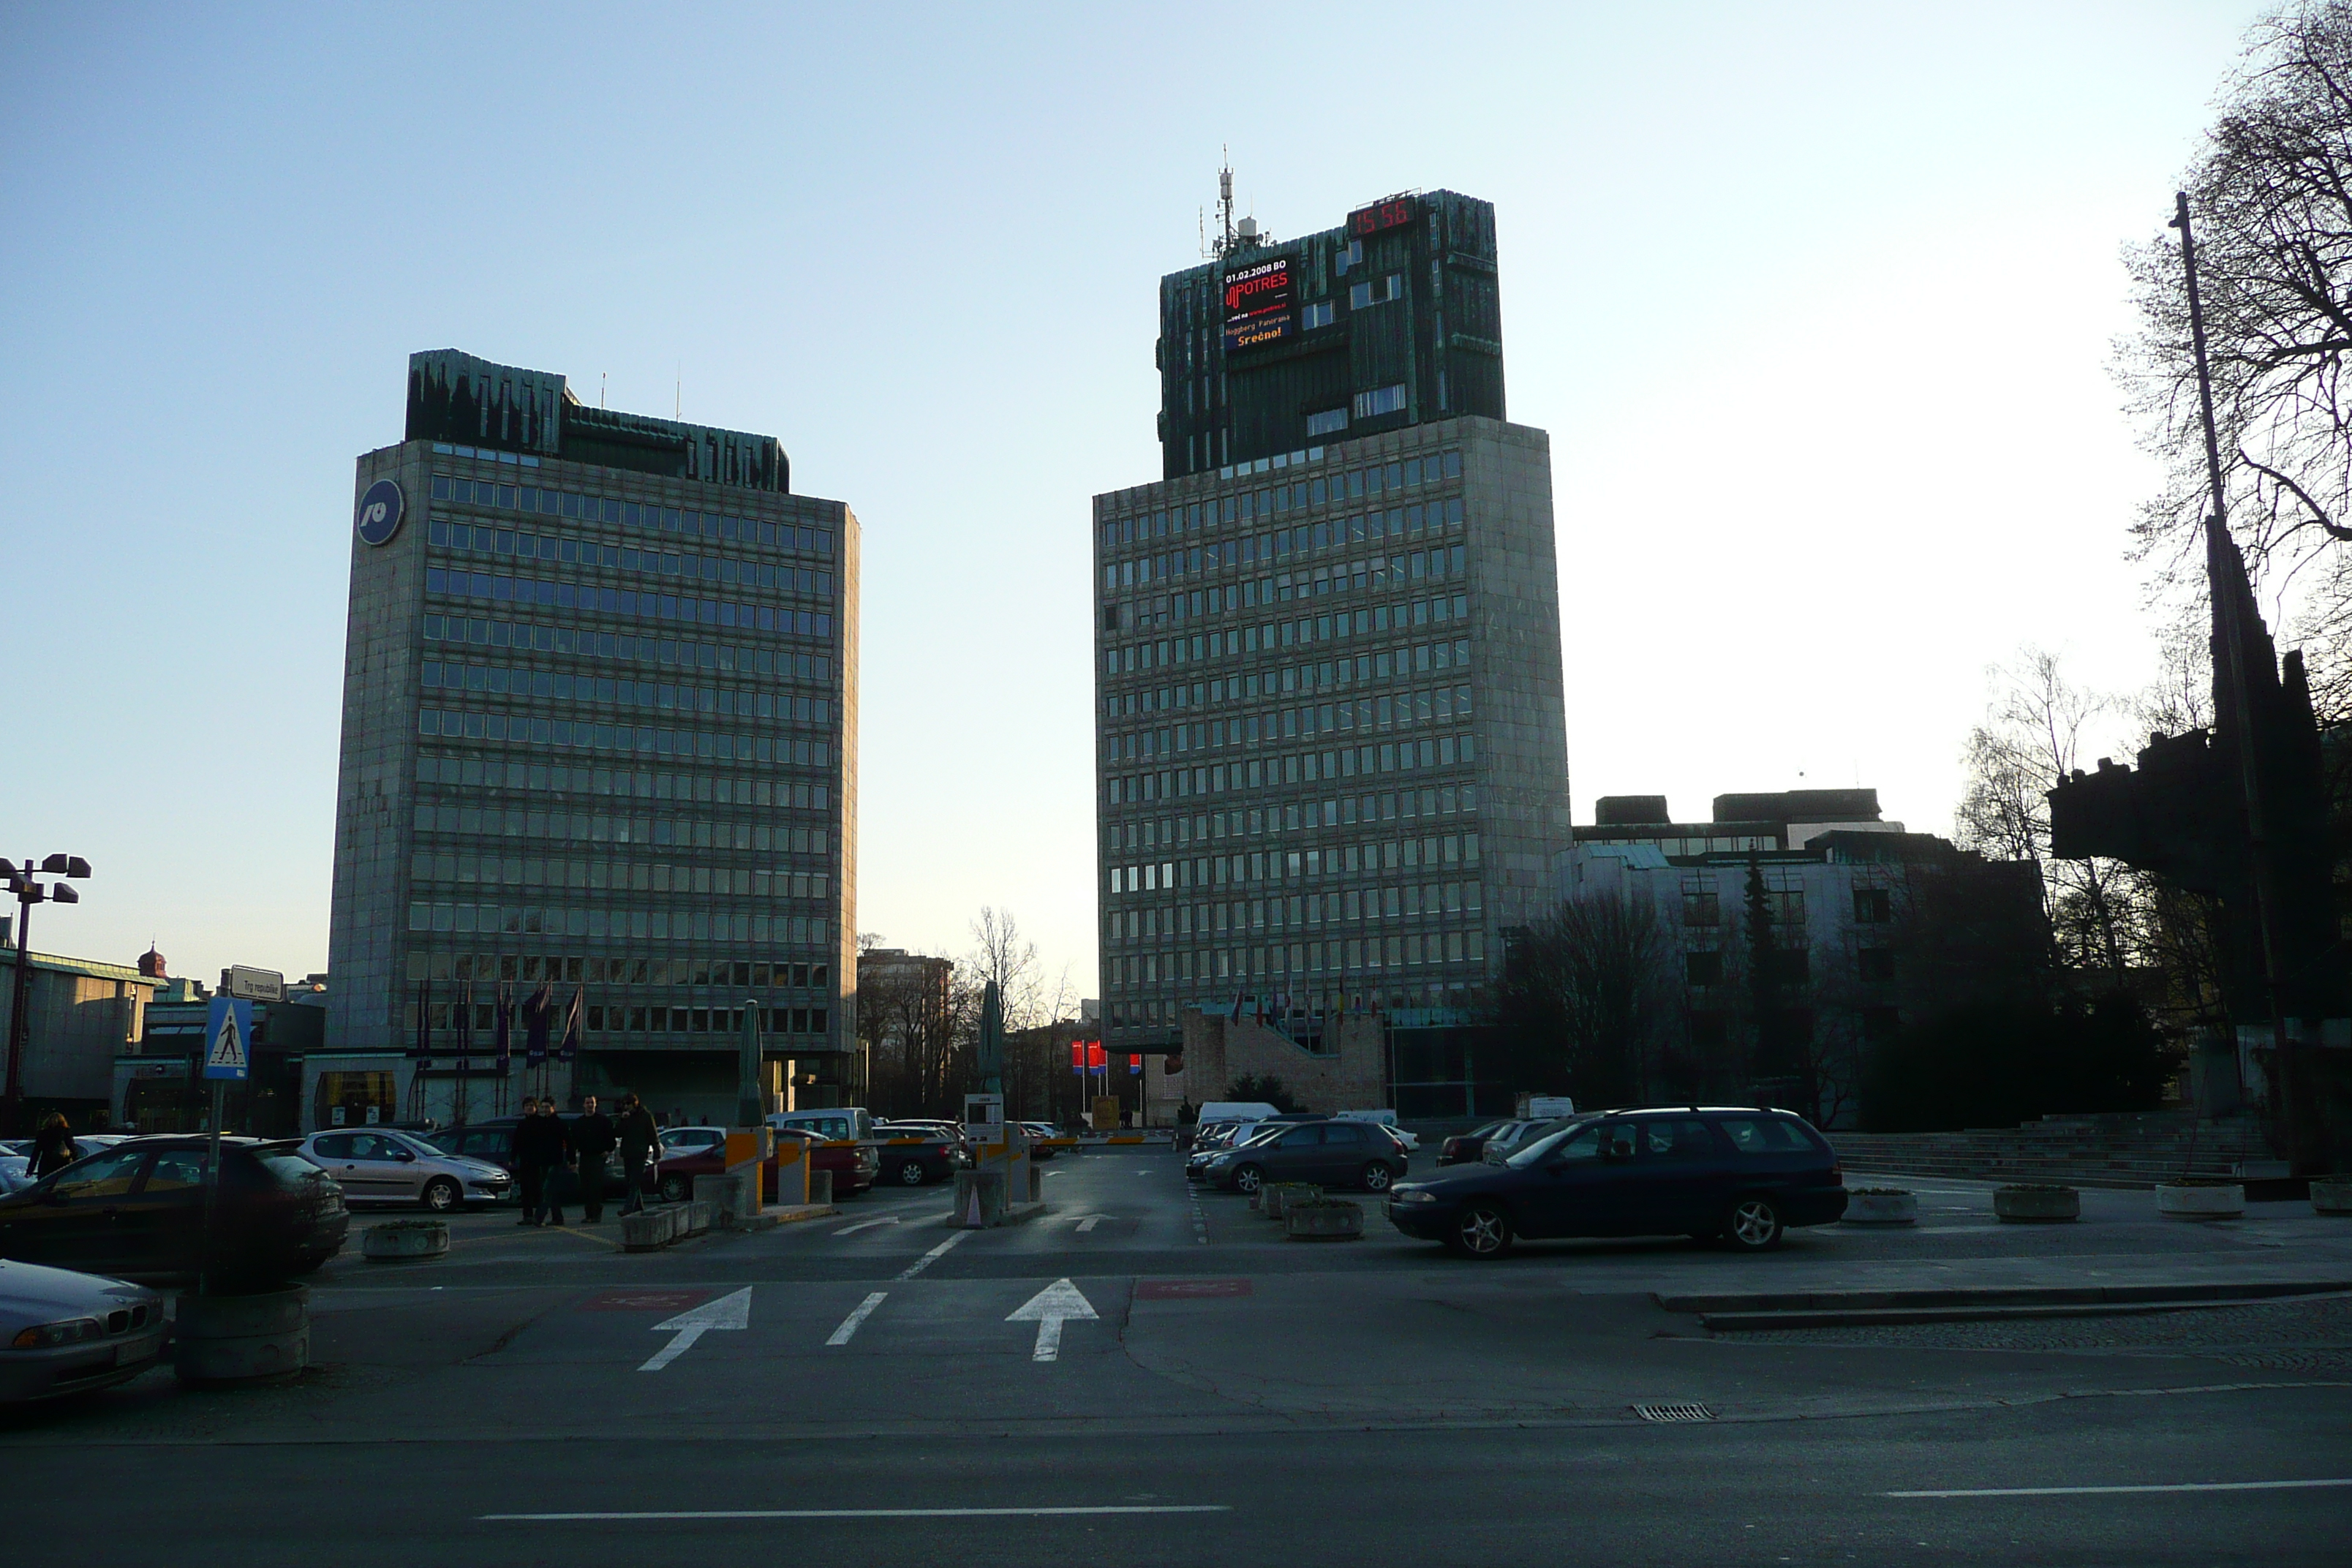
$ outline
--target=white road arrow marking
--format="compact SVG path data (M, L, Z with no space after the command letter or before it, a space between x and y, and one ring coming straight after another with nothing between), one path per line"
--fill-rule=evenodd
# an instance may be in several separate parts
M704 1333L712 1330L740 1331L748 1329L752 1288L747 1287L655 1325L653 1331L669 1331L675 1335L671 1342L639 1368L641 1372L657 1372L688 1350Z
M1056 1361L1065 1321L1096 1321L1099 1315L1069 1279L1064 1277L1008 1315L1007 1321L1035 1321L1038 1325L1033 1357L1034 1362Z
M877 1226L898 1224L900 1220L896 1215L862 1220L835 1230L832 1234L836 1237L849 1236L862 1230Z
M864 1321L886 1300L887 1292L878 1291L868 1294L858 1306L853 1310L827 1340L827 1345L836 1347L847 1344Z

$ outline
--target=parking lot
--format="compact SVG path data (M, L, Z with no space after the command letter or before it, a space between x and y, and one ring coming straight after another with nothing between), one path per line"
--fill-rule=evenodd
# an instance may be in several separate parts
M818 1219L638 1255L619 1250L619 1225L518 1227L511 1205L459 1215L445 1260L376 1266L349 1248L315 1277L315 1372L271 1390L186 1392L161 1372L87 1401L11 1416L0 1436L37 1529L81 1454L130 1443L165 1510L119 1521L125 1548L190 1540L186 1526L246 1505L208 1481L223 1447L273 1477L328 1476L346 1442L401 1443L402 1506L354 1553L388 1561L462 1538L491 1551L525 1528L585 1551L599 1521L493 1515L695 1513L658 1526L717 1546L758 1522L717 1515L849 1510L861 1550L946 1540L934 1509L1220 1509L1262 1529L1293 1528L1256 1467L1272 1461L1332 1476L1346 1502L1318 1541L1371 1548L1383 1530L1427 1529L1430 1507L1494 1549L1540 1540L1565 1498L1641 1473L1655 1498L1615 1510L1618 1531L1650 1505L1745 1562L1876 1542L1879 1561L1935 1561L1955 1516L1890 1526L1913 1503L1879 1493L2039 1484L2264 1481L2172 1523L2082 1494L2064 1514L2225 1562L2240 1524L2316 1548L2342 1493L2266 1484L2352 1477L2352 1352L2340 1308L2304 1307L2302 1362L2250 1359L2246 1310L2129 1344L1971 1324L1969 1336L1719 1334L1670 1302L1687 1293L2352 1280L2352 1226L2280 1203L2221 1226L2158 1220L2149 1194L2086 1192L2082 1222L2044 1227L1997 1225L1985 1184L1922 1180L1916 1228L1793 1230L1779 1251L1751 1258L1683 1240L1533 1243L1495 1262L1469 1262L1394 1233L1372 1200L1363 1241L1287 1242L1240 1196L1187 1188L1175 1153L1163 1146L1098 1148L1043 1165L1046 1212L1000 1230L951 1229L945 1188L877 1188ZM991 1528L962 1558L1020 1562L1117 1533L1121 1562L1172 1561L1182 1539L1121 1512L1028 1512ZM1422 1505L1372 1475L1407 1458L1454 1485ZM1748 1480L1708 1480L1695 1511L1665 1479L1707 1475L1730 1455ZM1685 1424L1646 1421L1640 1409L1702 1408ZM2014 1518L2013 1499L1974 1516Z

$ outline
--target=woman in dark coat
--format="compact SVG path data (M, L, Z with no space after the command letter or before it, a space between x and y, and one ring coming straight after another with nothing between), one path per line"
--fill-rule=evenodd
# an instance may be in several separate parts
M28 1164L27 1177L37 1180L66 1167L80 1158L80 1152L71 1137L68 1124L62 1113L53 1110L43 1121L36 1134L34 1151Z

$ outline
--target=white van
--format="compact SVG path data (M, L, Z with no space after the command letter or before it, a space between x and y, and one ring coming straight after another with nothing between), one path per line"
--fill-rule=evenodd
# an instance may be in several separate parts
M844 1140L870 1141L875 1137L873 1118L866 1108L855 1107L770 1113L765 1119L769 1127L799 1129L827 1140Z

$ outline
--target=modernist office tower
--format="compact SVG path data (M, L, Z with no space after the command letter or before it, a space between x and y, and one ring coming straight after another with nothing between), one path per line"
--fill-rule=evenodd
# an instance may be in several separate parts
M1339 1008L1418 1014L1417 1024L1473 1023L1501 960L1501 932L1548 908L1553 855L1570 842L1562 681L1547 435L1504 422L1492 206L1444 191L1375 203L1330 230L1276 244L1244 231L1212 262L1161 280L1162 481L1096 497L1094 513L1102 999L1112 1048L1171 1049L1187 1010L1243 1011L1305 1038Z
M453 1069L462 1043L476 1076L490 1062L490 1007L501 984L519 1000L548 983L560 1007L581 1001L583 1030L574 1089L638 1089L657 1108L733 1115L743 1008L760 1007L769 1057L792 1062L803 1105L853 1099L852 1059L858 523L842 503L791 494L787 457L776 438L612 411L579 403L561 377L440 351L410 359L405 438L357 462L331 944L332 1046L339 1051L408 1048L425 1006L436 1072ZM469 980L472 1039L456 1037Z

